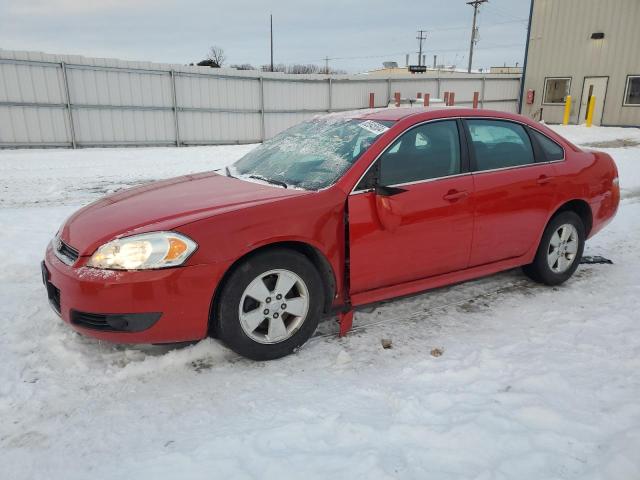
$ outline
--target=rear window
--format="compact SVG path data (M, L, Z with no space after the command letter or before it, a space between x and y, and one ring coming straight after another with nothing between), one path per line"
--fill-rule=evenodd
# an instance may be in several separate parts
M564 156L564 152L563 148L554 141L550 139L544 135L536 131L537 130L530 129L530 132L542 149L545 155L547 161L563 160Z

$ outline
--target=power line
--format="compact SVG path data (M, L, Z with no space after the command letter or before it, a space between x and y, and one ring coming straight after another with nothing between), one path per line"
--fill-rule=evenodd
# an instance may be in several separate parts
M398 55L404 55L406 51L400 51L398 52L392 52L384 54L359 56L335 57L328 58L332 61L348 60L369 59L392 57ZM478 47L474 50L480 50L480 51L496 49L518 47L524 46L524 43L516 43L512 44L498 44L486 45L482 47ZM466 47L461 48L439 49L435 49L433 51L449 53L462 52L466 51ZM326 59L324 58L318 60L324 61Z
M467 2L467 4L473 6L474 10L472 27L470 45L469 54L468 69L468 73L471 73L472 66L473 52L474 47L477 40L477 33L478 33L476 25L478 10L480 5L484 3L488 2L488 0L472 0Z
M515 19L519 18L515 15L493 4L488 4L487 7L490 11L499 15L505 18Z
M494 27L508 24L521 23L527 23L529 19L525 18L517 19L512 20L493 23L487 25L483 24L483 29L489 29ZM459 25L461 26L456 26L441 28L429 28L428 31L429 33L438 32L451 31L460 30L464 30L468 29L468 25Z

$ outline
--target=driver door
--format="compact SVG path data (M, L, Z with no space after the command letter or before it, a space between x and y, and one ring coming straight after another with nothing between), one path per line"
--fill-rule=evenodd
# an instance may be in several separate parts
M352 294L464 269L469 264L473 225L473 179L469 173L466 149L462 147L460 134L462 126L458 120L442 120L418 125L405 132L380 156L348 198L350 253L350 289Z

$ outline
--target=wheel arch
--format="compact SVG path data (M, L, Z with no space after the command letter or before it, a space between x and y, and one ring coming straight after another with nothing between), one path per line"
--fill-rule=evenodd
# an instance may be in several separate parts
M218 303L220 294L226 282L231 274L241 263L249 258L265 251L276 249L286 249L298 252L307 257L319 272L323 283L324 291L324 305L323 312L328 315L331 311L336 292L337 284L335 272L329 261L323 253L311 244L300 241L279 241L257 247L245 253L231 264L222 277L215 289L212 299L209 313L208 328L209 334L217 336L215 329L217 323L213 321L215 311Z
M574 200L567 201L558 207L550 218L549 221L562 212L567 211L572 211L580 217L585 227L585 236L588 238L593 227L593 213L589 204L589 203L581 199L572 199Z

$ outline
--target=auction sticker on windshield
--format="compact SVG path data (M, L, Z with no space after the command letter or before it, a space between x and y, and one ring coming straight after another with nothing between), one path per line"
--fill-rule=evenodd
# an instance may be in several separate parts
M376 135L380 135L389 129L389 127L374 121L368 120L359 124L360 127L363 128Z

